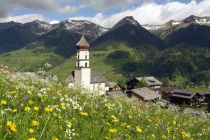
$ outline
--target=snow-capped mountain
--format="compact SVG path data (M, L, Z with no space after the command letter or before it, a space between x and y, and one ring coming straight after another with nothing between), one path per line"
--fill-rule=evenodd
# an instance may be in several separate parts
M192 15L191 16L183 20L182 22L187 23L194 23L202 25L210 25L210 17L199 17Z
M121 20L116 24L112 27L112 30L118 28L122 27L120 26L129 25L136 26L137 27L141 25L131 16L128 16L126 17Z
M60 26L70 31L79 32L79 33L83 33L95 36L96 37L102 36L101 35L105 32L109 30L101 26L91 22L84 20L67 20L62 22L61 21Z
M147 25L149 24L143 25L143 27L152 32L157 32L161 30L165 30L176 27L177 26L182 26L184 27L190 24L194 24L203 25L210 26L210 17L200 17L192 15L188 17L183 20L179 21L171 20L166 23L162 25Z
M158 29L163 27L163 25L152 25L146 24L141 26L145 27L144 28L152 32L154 32L158 30Z
M49 23L37 20L21 25L25 28L28 28L29 29L35 34L39 36L41 36L51 31L57 27L56 25L50 24Z

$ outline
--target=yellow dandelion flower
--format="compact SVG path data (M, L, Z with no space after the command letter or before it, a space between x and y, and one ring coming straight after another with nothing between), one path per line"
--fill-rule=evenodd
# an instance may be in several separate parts
M175 119L174 121L173 119L173 125L176 125L177 124Z
M114 120L112 121L116 123L119 122L119 120L116 116L112 115L111 114L111 118Z
M153 121L151 119L147 119L149 120L147 121L151 123Z
M122 123L121 125L122 127L126 127L126 123Z
M87 112L80 112L81 117L82 116L86 116L87 118L88 114Z
M182 131L181 134L182 137L185 138L189 138L190 136L190 134L184 131Z
M130 115L127 117L130 119L132 119L132 116Z
M34 110L37 111L39 111L39 107L38 106L34 106Z
M35 102L31 100L30 100L27 102L31 105Z
M161 136L162 140L163 140L167 139L166 135L163 135Z
M153 138L156 138L155 134L151 134L152 139Z
M32 95L32 91L31 90L27 90L27 93L31 95Z
M130 129L132 127L129 125L127 125L127 129Z
M25 113L26 112L30 112L31 110L31 108L27 106L27 107L24 108Z
M136 130L139 134L140 132L141 134L142 130L140 127L136 126Z
M9 128L12 132L16 132L17 131L15 122L7 121L7 127L9 127Z
M67 109L65 105L62 105L61 108L62 110L66 110Z
M59 115L58 118L59 119L61 120L62 118L63 117Z
M53 108L47 107L46 107L43 109L47 112L53 112Z
M17 111L17 109L13 109L13 111L11 112L16 113Z
M72 120L75 121L76 121L76 118L73 117Z
M112 134L113 134L117 133L117 129L113 128L111 128L110 130L109 128L109 132Z
M32 126L39 126L39 122L35 120L32 121Z
M34 129L32 128L31 127L28 131L30 132L28 133L32 133L30 134L34 133Z
M52 140L58 140L60 139L56 137L52 137Z
M5 100L1 100L1 105L6 105L7 103L7 101Z
M33 137L29 137L31 138L28 138L28 140L35 140L37 139Z
M69 122L68 120L67 125L72 126L72 124L70 120Z

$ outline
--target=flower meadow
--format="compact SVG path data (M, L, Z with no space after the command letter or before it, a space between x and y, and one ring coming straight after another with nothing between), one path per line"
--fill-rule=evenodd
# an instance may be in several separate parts
M70 90L65 84L59 83L54 77L44 77L34 73L11 73L3 71L5 72L0 72L0 140L72 140L109 140L160 140L206 140L210 139L210 120L191 116L183 114L175 110L166 109L151 103L143 103L129 99L114 99L105 95L100 96L95 93L90 93L83 90Z

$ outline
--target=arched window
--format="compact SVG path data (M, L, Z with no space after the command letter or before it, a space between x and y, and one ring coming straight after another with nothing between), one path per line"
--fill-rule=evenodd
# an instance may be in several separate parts
M85 59L87 60L87 55L85 55Z
M79 54L78 56L78 61L79 59Z
M87 64L88 63L85 63L85 67L88 67Z
M77 65L78 65L79 68L79 61Z

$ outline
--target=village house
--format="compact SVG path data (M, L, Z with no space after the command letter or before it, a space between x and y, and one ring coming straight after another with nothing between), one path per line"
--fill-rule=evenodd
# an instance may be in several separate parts
M125 90L125 88L121 86L121 85L116 82L108 82L107 85L109 88L109 92L114 91L121 91Z
M159 92L160 95L161 93L162 99L166 100L170 100L169 99L172 93L173 89L174 88L166 87L162 87L158 90Z
M142 87L142 88L133 89L128 91L127 94L128 97L131 98L135 98L141 101L152 101L161 99L161 95L150 89L146 87Z
M210 103L210 93L208 92L200 92L198 93L204 97L203 102L206 103Z
M150 77L137 77L133 79L128 82L127 83L127 89L131 90L132 89L140 87L144 87L145 85L149 87L150 89L154 90L158 90L163 84L163 83L154 77L152 76L148 76Z
M121 85L116 82L108 82L107 85L109 88L108 92L106 94L110 96L116 98L114 97L119 97L126 98L127 97L125 93L124 92L125 88L121 86Z
M83 88L90 91L95 92L96 92L99 94L104 94L109 90L107 86L107 81L104 75L98 71L92 70L90 66L90 59L89 50L90 46L83 35L80 40L76 45L77 52L76 57L75 69L74 71L70 73L69 77L67 78L68 86L71 88Z
M201 94L194 92L183 90L174 89L169 93L171 94L169 98L169 101L173 103L182 104L201 104L199 103L203 102L204 98Z

